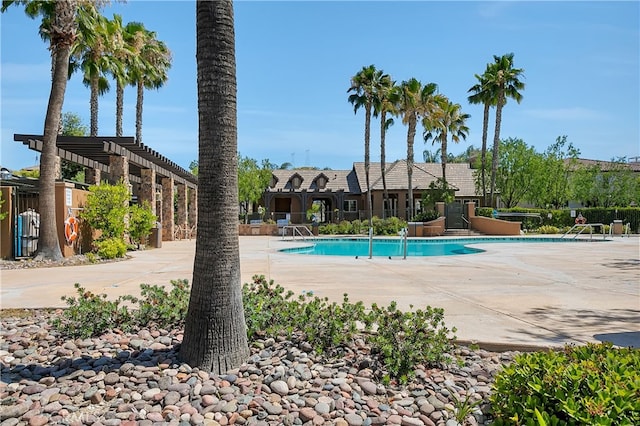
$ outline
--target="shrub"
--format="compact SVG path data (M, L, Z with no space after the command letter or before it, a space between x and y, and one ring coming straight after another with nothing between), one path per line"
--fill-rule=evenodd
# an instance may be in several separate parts
M412 220L414 222L428 222L436 219L440 217L440 215L438 211L432 210L427 210L416 215Z
M543 225L538 228L538 232L541 234L557 234L561 231L556 227L551 225Z
M535 424L536 409L544 424L555 425L611 425L640 424L640 382L637 375L640 370L640 352L629 348L621 349L615 348L610 344L590 344L582 346L566 346L564 350L521 354L515 358L513 363L502 370L496 377L491 402L497 425L514 424Z
M132 241L138 244L149 235L151 230L155 225L156 221L156 217L152 212L152 210L148 202L144 202L142 206L137 204L131 205L129 212L129 235Z
M152 324L158 327L163 328L174 326L181 323L186 316L190 296L188 280L171 280L172 289L169 293L164 286L141 284L141 295L140 299L129 296L123 297L137 305L136 320L138 324Z
M122 182L116 185L103 184L89 187L90 194L88 196L84 209L81 213L81 218L85 220L93 230L98 230L102 231L101 239L118 238L123 239L125 231L125 217L128 212L128 203L130 196L128 188Z
M371 312L367 321L367 326L374 327L378 330L372 337L372 344L375 350L381 353L384 363L390 374L385 380L395 378L401 383L406 383L414 374L414 367L419 363L434 364L444 361L444 354L448 352L451 347L449 332L455 333L457 329L448 330L443 323L444 310L427 306L424 311L420 309L413 311L404 312L398 310L395 302L391 302L388 308L380 307L373 303Z
M97 250L98 255L102 258L107 259L112 259L122 257L126 254L127 249L127 245L122 239L118 238L108 238L95 243Z
M75 283L74 287L78 297L64 296L60 299L68 305L61 316L52 320L53 327L66 336L74 338L85 338L99 335L110 329L118 328L124 331L130 330L134 324L133 317L126 307L122 305L122 298L112 301L107 300L105 294L96 295Z

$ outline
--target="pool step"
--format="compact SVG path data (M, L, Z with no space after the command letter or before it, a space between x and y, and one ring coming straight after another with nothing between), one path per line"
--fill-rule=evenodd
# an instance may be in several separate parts
M478 232L473 230L463 229L446 229L444 235L445 236L450 236L448 237L455 236L465 237L468 236L483 236L484 234Z

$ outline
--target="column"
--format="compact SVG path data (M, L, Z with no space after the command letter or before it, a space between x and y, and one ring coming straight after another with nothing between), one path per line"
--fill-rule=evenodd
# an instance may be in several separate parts
M174 186L174 181L173 177L164 177L162 180L162 237L163 241L174 241L174 206L173 202Z
M85 168L85 182L90 185L100 185L101 179L101 170L97 168Z
M109 159L110 163L110 172L111 178L117 182L122 181L129 189L131 192L131 188L129 178L129 164L127 156L110 155Z
M179 183L176 185L177 189L177 209L176 213L177 221L176 226L181 228L182 230L179 236L179 239L188 238L190 237L186 231L188 226L187 219L187 186L183 183Z
M151 210L154 215L156 215L156 199L155 188L156 174L155 170L151 169L141 169L141 175L142 181L141 183L139 196L140 204L148 203Z
M197 226L197 213L198 215L197 206L197 188L189 188L188 215L188 225L192 228Z

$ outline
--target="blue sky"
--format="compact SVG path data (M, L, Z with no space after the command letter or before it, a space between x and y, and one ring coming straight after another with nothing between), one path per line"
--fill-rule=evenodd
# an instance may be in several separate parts
M515 66L526 70L522 103L509 102L504 109L501 136L521 138L541 153L562 134L579 149L583 158L606 160L640 155L639 1L617 2L439 2L431 1L393 2L371 1L312 2L300 1L274 2L236 1L235 8L238 97L238 148L242 155L279 164L289 162L295 165L349 169L354 161L363 161L364 114L354 112L346 97L351 77L365 65L374 64L399 82L414 77L425 83L436 82L440 91L471 115L469 137L458 145L449 144L449 151L457 155L470 145L481 146L482 107L467 103L468 90L496 54L515 53ZM172 49L173 63L167 84L158 91L145 91L143 142L185 168L197 158L198 134L195 44L195 3L190 1L137 1L114 3L102 12L107 18L120 13L124 22L141 21ZM42 134L50 83L50 61L47 46L38 35L39 22L30 19L15 5L1 16L1 165L14 169L36 164L36 153L13 141L13 133ZM69 80L63 111L77 114L89 125L89 89L82 85L80 74ZM387 135L387 161L406 158L406 127L398 119ZM100 98L99 134L115 135L115 90ZM135 89L125 91L124 135L135 136ZM371 139L371 161L379 161L379 133L376 122ZM423 149L436 149L422 141L420 128L415 139L416 160L421 162Z

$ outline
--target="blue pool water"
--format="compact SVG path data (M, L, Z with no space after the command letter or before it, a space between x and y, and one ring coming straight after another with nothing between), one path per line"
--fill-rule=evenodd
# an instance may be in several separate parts
M577 240L556 238L505 237L501 238L477 238L453 239L407 240L407 256L445 256L470 254L484 252L485 250L467 246L472 244L487 243L509 243L572 242ZM355 256L368 256L368 238L343 238L339 239L329 238L314 240L304 247L282 249L281 252L312 255ZM373 256L396 257L404 255L403 242L400 238L390 239L373 239Z

